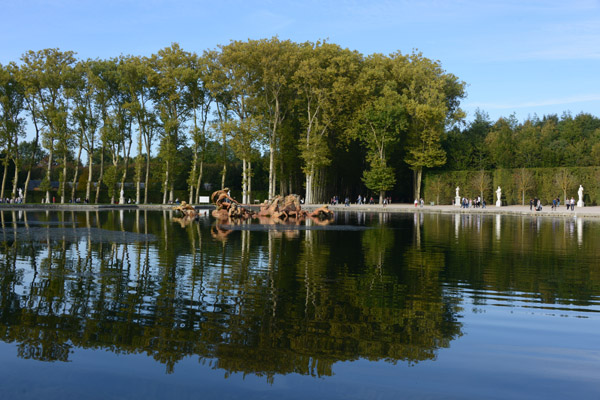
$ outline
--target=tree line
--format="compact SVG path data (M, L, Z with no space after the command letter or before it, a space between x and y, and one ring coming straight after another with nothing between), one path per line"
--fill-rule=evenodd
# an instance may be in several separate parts
M423 169L445 165L447 157L442 142L448 130L466 117L458 105L465 96L465 83L443 69L439 61L430 60L418 52L364 55L325 41L299 43L275 38L232 42L198 54L186 51L175 43L147 57L123 55L114 58L78 60L74 52L49 49L25 52L19 61L0 66L0 143L3 171L0 198L8 188L14 197L20 184L27 188L38 173L46 201L50 201L52 180L57 180L60 203L74 200L76 188L84 183L86 200L97 203L103 190L113 201L126 182L135 185L135 202L148 204L151 187L161 191L163 204L174 201L176 190L185 190L191 204L202 191L209 159L213 168L218 164L220 182L210 182L224 188L233 165L240 165L242 202L250 203L254 187L264 188L267 195L302 193L307 203L322 202L334 194L353 195L367 189L382 200L387 190L411 191L419 198ZM397 185L398 177L407 175L414 185ZM258 182L252 182L258 170L264 171ZM27 126L34 139L25 141ZM8 171L14 172L10 189Z
M579 185L584 185L586 203L593 204L600 202L600 129L600 119L588 113L581 113L575 116L567 112L560 115L533 116L520 123L514 115L500 118L494 123L485 112L478 110L473 121L464 127L448 130L441 145L446 152L448 162L442 167L430 172L426 178L425 195L430 201L448 203L452 201L455 186L461 186L462 194L468 197L480 196L489 200L493 197L493 188L502 187L504 204L526 204L530 198L538 197L548 204L555 198L565 199L574 196Z

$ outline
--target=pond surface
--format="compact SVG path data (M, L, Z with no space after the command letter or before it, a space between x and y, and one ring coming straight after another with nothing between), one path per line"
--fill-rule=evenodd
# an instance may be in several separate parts
M600 389L600 221L532 216L337 213L335 223L322 226L309 221L298 225L243 224L218 226L208 217L187 224L167 212L121 211L83 212L0 212L0 398L21 399L190 399L207 398L230 399L392 399L405 398L484 399L532 399L599 398Z

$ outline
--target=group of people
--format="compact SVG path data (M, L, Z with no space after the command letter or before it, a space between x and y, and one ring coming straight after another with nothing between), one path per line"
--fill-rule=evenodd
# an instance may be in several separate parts
M19 204L23 202L23 198L21 197L11 198L7 197L5 198L0 198L0 203L13 204Z
M356 205L374 205L376 200L371 196L368 200L366 196L359 195L356 201ZM335 195L330 200L330 205L339 205L340 203L339 196ZM344 201L344 205L348 208L351 204L350 197L345 197ZM391 204L391 197L385 197L383 200L383 205Z
M536 198L530 199L530 210L542 211L542 201ZM566 198L565 202L567 210L575 211L576 201L572 196L571 199ZM551 208L555 212L560 206L561 202L558 196L552 199L552 203Z
M574 211L576 203L575 202L574 198L572 197L569 201L567 198L566 202L567 210L569 210Z
M529 203L530 209L530 211L534 209L536 210L534 211L541 211L542 209L542 202L536 197L532 199L531 198Z
M479 196L476 198L467 198L463 197L461 201L460 206L462 208L486 208L486 201Z

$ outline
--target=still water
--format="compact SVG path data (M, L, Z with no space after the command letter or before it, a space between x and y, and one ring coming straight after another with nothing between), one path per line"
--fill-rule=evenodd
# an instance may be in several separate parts
M333 224L268 225L256 223L218 226L208 217L187 224L167 212L121 211L83 212L0 212L0 398L14 399L282 399L395 399L402 398L487 399L530 399L599 398L600 389L600 221L530 216L338 213Z

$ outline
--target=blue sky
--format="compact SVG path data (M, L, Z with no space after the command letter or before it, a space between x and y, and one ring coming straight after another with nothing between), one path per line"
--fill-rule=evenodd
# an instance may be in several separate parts
M76 51L80 58L106 58L124 54L149 55L177 41L185 50L198 52L237 40L268 38L274 36L299 42L325 39L365 54L420 51L428 58L440 60L445 69L467 83L468 97L461 103L470 121L477 107L487 112L492 120L514 113L519 120L538 115L587 112L600 117L600 0L539 1L517 0L325 1L308 0L300 1L229 1L95 0L0 0L3 17L0 26L0 64L18 60L25 51L52 47Z

